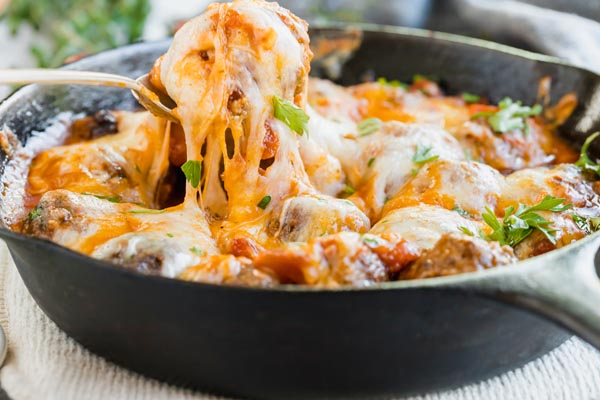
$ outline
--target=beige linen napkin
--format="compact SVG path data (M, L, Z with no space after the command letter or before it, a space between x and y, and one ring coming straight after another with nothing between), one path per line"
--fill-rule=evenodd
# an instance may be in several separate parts
M0 241L0 322L5 330L9 345L8 357L0 372L0 384L13 400L68 400L73 399L100 400L209 399L213 397L176 388L141 376L126 370L90 353L57 328L40 310L28 293L12 261L4 243ZM546 356L519 369L485 382L442 393L433 394L410 398L426 400L531 399L600 399L600 353L578 339L573 338Z

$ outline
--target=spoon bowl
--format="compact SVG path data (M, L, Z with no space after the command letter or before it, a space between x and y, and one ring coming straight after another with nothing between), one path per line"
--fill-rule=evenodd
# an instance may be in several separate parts
M100 72L48 69L0 69L0 84L8 84L15 85L35 83L45 85L75 85L108 86L130 89L133 95L141 105L155 116L179 123L179 119L173 110L177 104L166 94L160 91L152 85L148 78L148 74L143 75L135 80L124 76Z

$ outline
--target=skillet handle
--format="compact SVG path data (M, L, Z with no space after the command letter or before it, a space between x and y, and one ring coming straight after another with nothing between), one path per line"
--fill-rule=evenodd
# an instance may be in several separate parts
M570 330L600 350L600 282L595 265L600 259L598 248L600 244L600 233L584 239L585 243L579 243L536 258L525 261L522 267L499 269L490 274L482 274L481 278L459 283L459 287L495 298L522 308L528 309L545 316Z

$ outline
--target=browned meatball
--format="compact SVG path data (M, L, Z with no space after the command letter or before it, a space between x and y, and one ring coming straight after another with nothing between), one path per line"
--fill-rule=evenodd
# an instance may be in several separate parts
M480 238L467 236L459 233L448 233L443 235L433 248L425 253L407 268L400 272L399 279L419 279L458 274L482 270L512 263L518 260L509 246L501 246L496 242L488 242Z

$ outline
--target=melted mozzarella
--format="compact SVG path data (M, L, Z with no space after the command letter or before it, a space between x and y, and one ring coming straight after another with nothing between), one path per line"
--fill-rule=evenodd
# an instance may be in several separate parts
M330 229L368 229L368 219L355 207L342 206L340 200L322 196L323 204L305 204L301 199L319 195L318 187L330 193L341 187L342 172L337 162L318 147L274 117L273 104L276 98L284 99L301 108L305 106L309 65L311 55L306 23L274 3L260 1L238 0L232 3L211 5L205 14L190 21L177 33L171 46L162 61L160 77L163 85L177 104L186 138L188 160L202 160L205 172L199 199L200 206L222 217L214 231L224 250L238 236L251 238L263 246L291 238L306 237L306 232L284 235L279 233L310 226L310 233L321 234ZM288 204L297 204L302 210L302 224L288 223ZM313 175L326 174L314 188L307 173L300 149ZM334 218L335 223L324 227L321 221L331 221L331 209L345 207L345 212ZM196 190L188 186L186 206L196 206ZM263 168L262 163L266 157L271 164ZM267 197L268 206L257 207ZM275 221L280 221L279 229L272 229ZM362 225L356 226L353 221L363 221ZM228 135L233 143L228 147ZM206 145L206 155L200 151ZM223 173L218 173L222 161Z
M460 232L460 228L463 227L476 234L481 230L485 231L488 229L486 225L480 222L461 216L459 213L439 207L428 205L419 205L419 206L399 208L386 213L383 217L369 232L376 235L381 235L385 233L394 233L398 234L403 238L415 244L420 248L425 249L431 249L444 233L449 233Z
M477 219L481 219L480 215L485 211L485 206L494 209L507 186L504 177L496 170L484 164L467 161L458 162L454 161L436 161L426 164L414 178L409 181L392 200L387 203L384 210L391 210L402 207L424 204L436 205L450 210L454 209L459 212L466 213Z
M152 116L148 113L131 113L121 112L118 119L119 123L117 134L77 144L55 147L41 153L34 159L29 172L29 195L40 196L49 191L57 189L65 189L80 193L89 193L97 195L113 197L117 196L120 200L152 206L156 206L155 197L158 184L168 168L168 152L169 146L168 123Z

